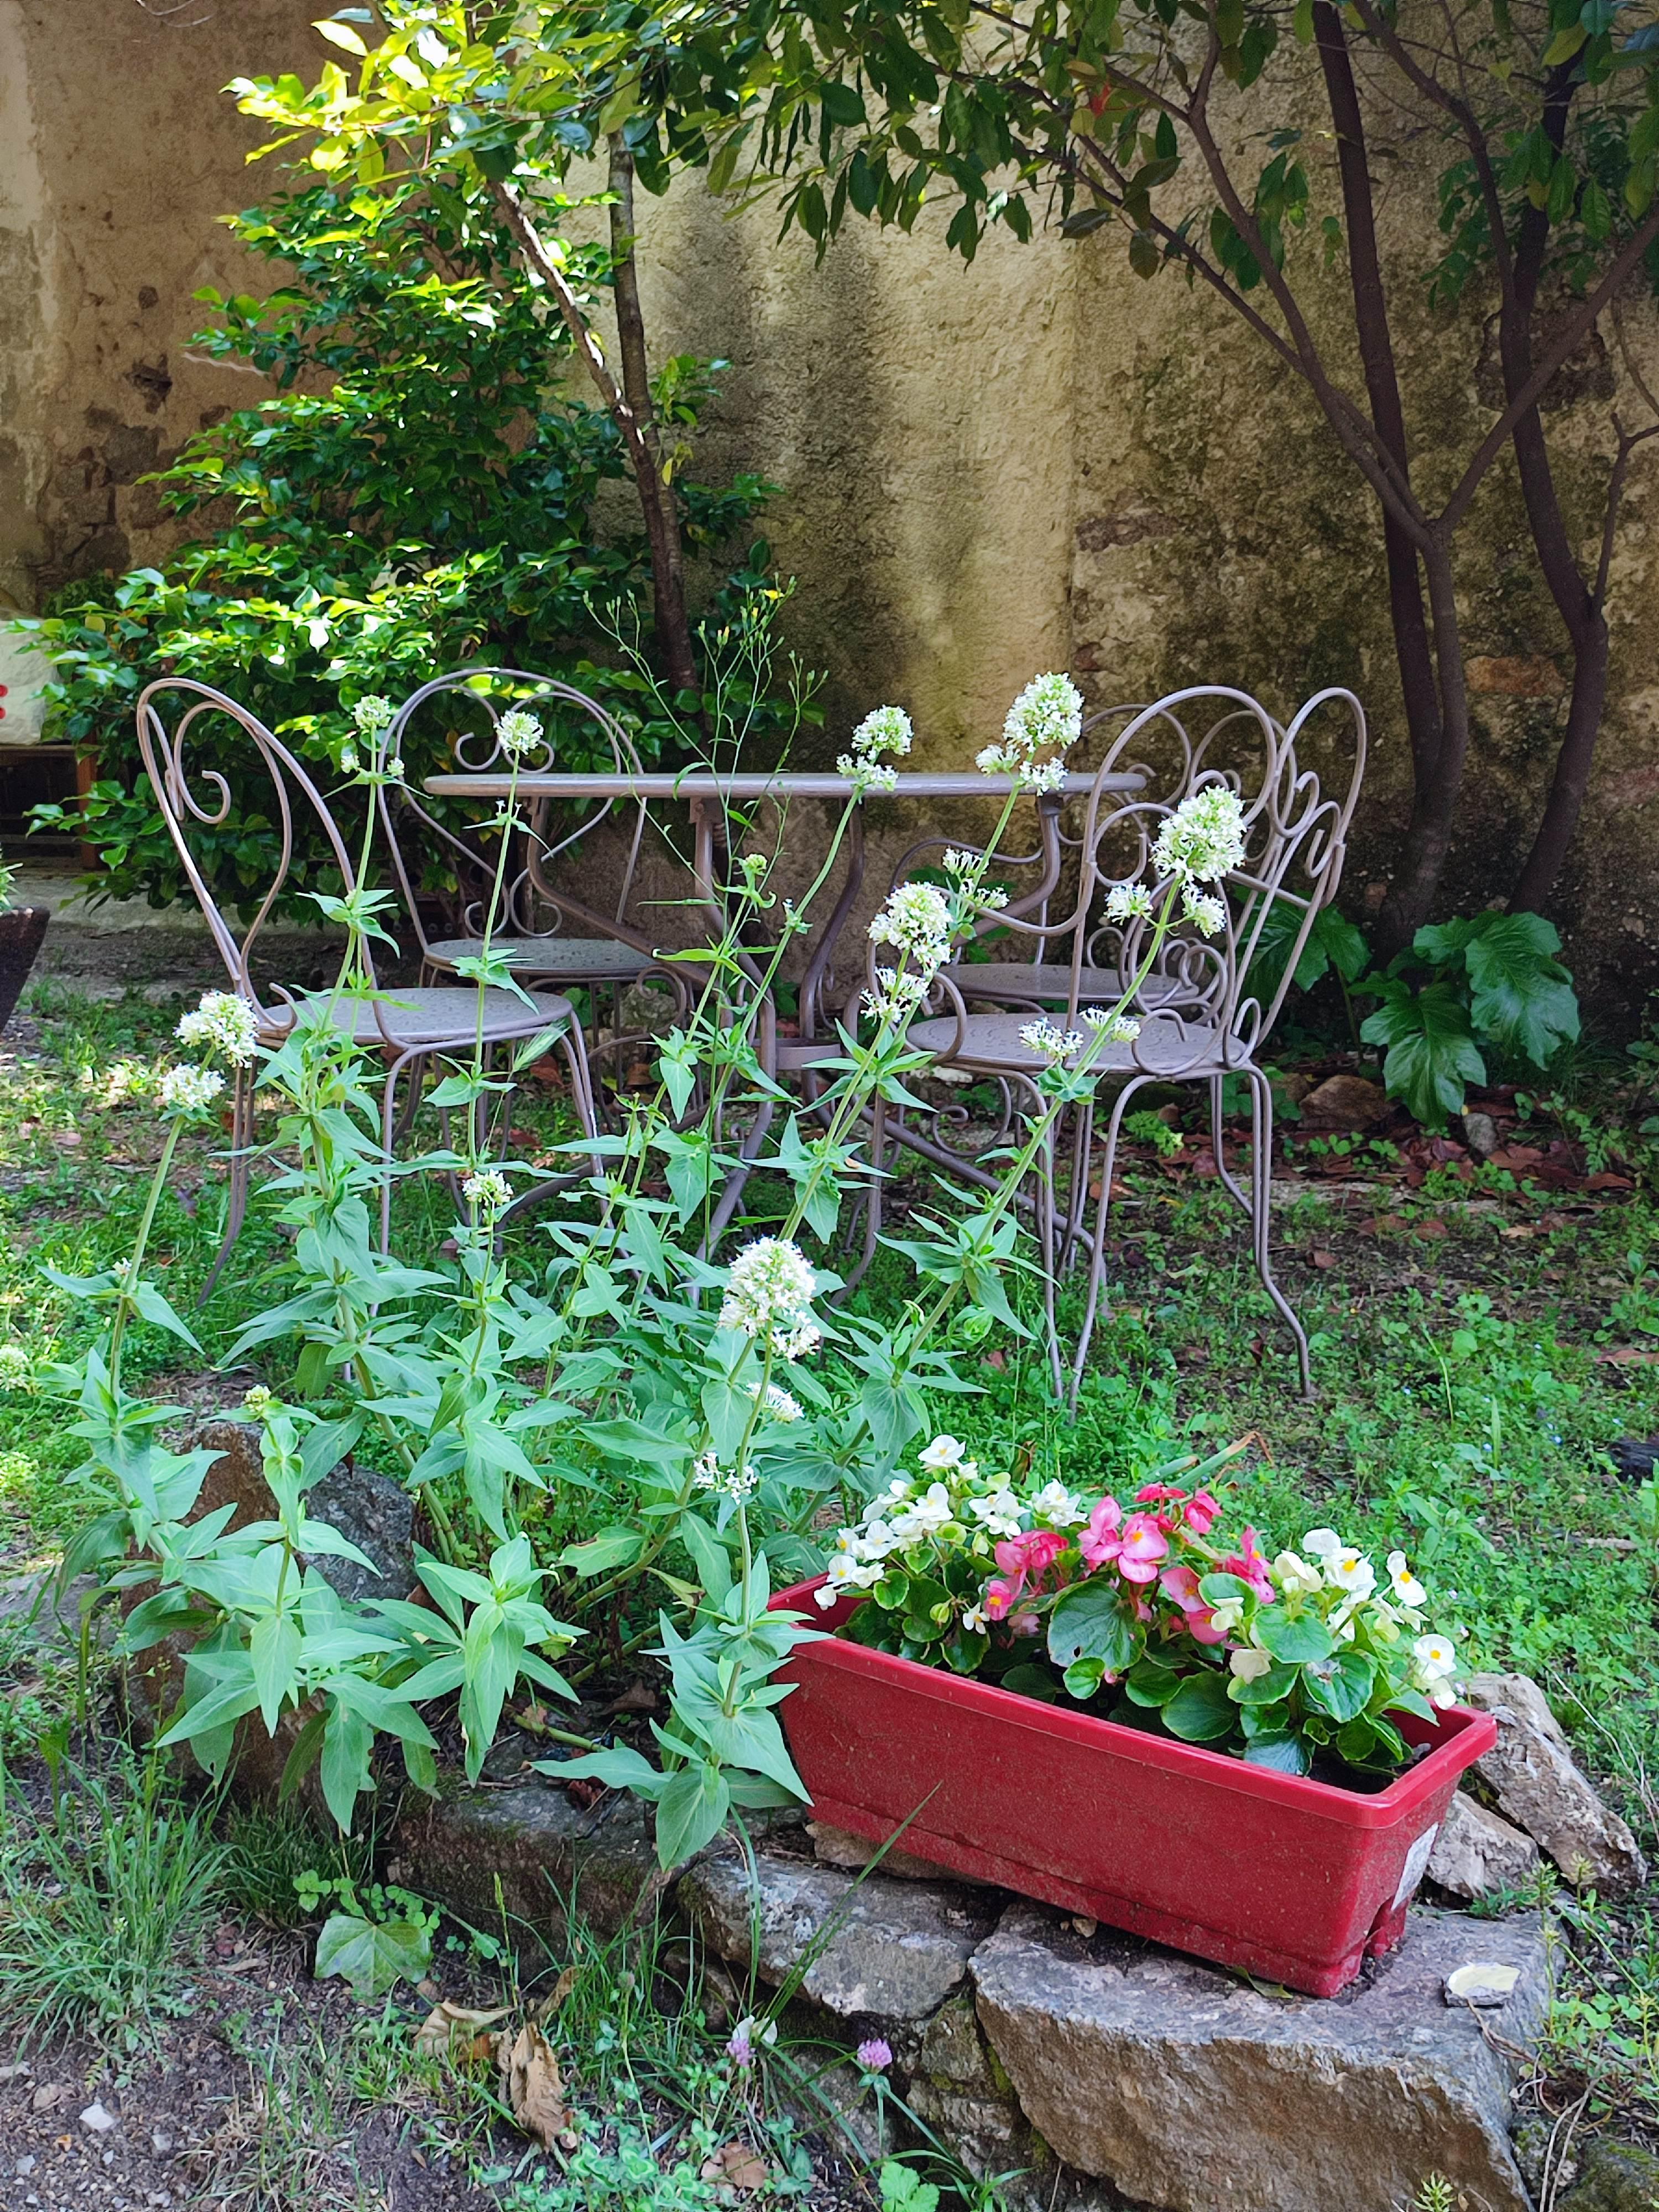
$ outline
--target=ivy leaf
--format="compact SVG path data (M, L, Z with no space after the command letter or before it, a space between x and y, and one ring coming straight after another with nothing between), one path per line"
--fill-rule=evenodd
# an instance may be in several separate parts
M1455 984L1438 980L1416 994L1399 978L1385 978L1385 1000L1362 1024L1363 1040L1388 1048L1382 1069L1388 1095L1401 1098L1425 1127L1441 1127L1449 1115L1462 1110L1466 1084L1485 1082L1486 1066L1473 1038L1469 1013Z
M403 1979L418 1983L431 1963L431 1938L428 1929L404 1922L377 1923L352 1914L336 1912L329 1917L319 1936L313 1972L317 1979L338 1977L346 1980L355 1996L366 2002L380 1998Z

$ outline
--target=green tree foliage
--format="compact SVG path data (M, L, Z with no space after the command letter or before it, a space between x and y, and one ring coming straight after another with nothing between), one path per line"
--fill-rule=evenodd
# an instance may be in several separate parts
M269 374L277 395L194 436L160 479L165 505L214 527L161 565L72 587L31 631L54 663L53 731L94 750L102 772L87 805L84 832L100 849L110 891L165 904L185 892L179 866L140 769L131 708L144 684L165 672L200 678L229 692L330 776L356 740L350 705L368 694L400 697L436 672L477 661L526 667L575 683L624 718L647 761L684 751L647 667L623 647L648 633L649 580L640 533L602 533L592 512L600 485L627 472L614 423L562 387L573 350L568 333L520 277L495 208L477 178L432 174L371 187L324 180L231 219L251 251L292 274L268 297L200 295L218 319L196 343ZM229 777L233 805L210 841L212 887L229 904L261 893L272 875L276 838L233 749L207 761ZM682 467L673 480L683 543L714 558L762 505L769 488L752 475L711 488ZM685 454L720 365L679 356L663 364L658 380ZM715 583L709 644L739 604L768 587L768 547L757 539ZM571 767L598 764L597 732L575 720L556 739ZM301 848L289 891L330 890L324 853ZM596 288L609 279L607 249L568 247L571 267ZM416 757L407 762L411 781L447 763ZM348 819L362 798L343 794Z

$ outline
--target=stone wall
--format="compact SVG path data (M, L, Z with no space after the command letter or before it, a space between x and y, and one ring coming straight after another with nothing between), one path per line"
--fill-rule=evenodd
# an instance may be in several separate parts
M799 649L828 672L829 725L812 749L833 754L854 715L884 697L912 708L927 765L964 762L1030 673L1069 663L1102 702L1210 678L1242 683L1283 709L1320 682L1351 682L1371 710L1375 751L1346 901L1357 913L1380 898L1401 812L1407 765L1374 507L1297 386L1222 308L1171 278L1141 284L1111 243L992 239L971 269L946 254L931 216L908 237L852 228L823 261L763 209L732 221L691 181L663 204L642 199L647 307L657 344L723 355L732 363L710 442L714 459L761 470L782 488L767 526L781 566L801 580L790 618ZM320 65L312 0L0 0L0 275L11 310L0 325L0 592L27 609L63 580L160 555L176 534L139 478L204 423L258 395L261 379L190 354L196 288L238 283L240 257L213 218L267 190L276 171L242 166L258 133L219 91L232 74ZM1559 906L1581 980L1612 1020L1628 1023L1659 975L1659 626L1652 617L1647 542L1659 504L1659 460L1638 460L1613 585L1614 692L1594 787ZM1500 893L1531 834L1564 702L1560 626L1534 577L1506 464L1478 501L1463 575L1480 734L1447 899L1467 908ZM1490 366L1480 313L1434 321L1422 305L1407 314L1402 350L1437 362L1413 437L1431 483L1474 422ZM1607 392L1619 380L1596 349L1567 428L1567 495L1588 520L1607 470ZM1400 300L1415 301L1431 225L1425 179L1392 187L1384 229ZM1650 362L1659 361L1659 318L1638 302L1632 325ZM1325 325L1343 343L1346 311L1334 286ZM14 696L8 735L27 730L27 704Z

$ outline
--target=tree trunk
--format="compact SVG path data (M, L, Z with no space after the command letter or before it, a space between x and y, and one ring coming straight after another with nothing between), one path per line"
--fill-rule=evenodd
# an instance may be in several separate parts
M619 132L610 137L610 188L616 197L609 211L614 271L613 288L624 394L650 458L649 471L636 471L652 556L657 639L667 676L677 691L701 692L685 600L684 569L677 504L671 483L665 480L651 398L648 360L634 246L634 162Z
M1413 760L1414 805L1395 878L1378 923L1385 954L1399 950L1426 918L1448 850L1450 813L1458 793L1445 787L1445 720L1424 601L1418 550L1401 519L1383 505L1382 517L1391 622ZM1408 481L1409 457L1376 231L1364 118L1340 18L1331 0L1316 0L1313 13L1316 40L1336 139L1356 331L1374 428Z
M1447 860L1468 743L1468 697L1449 543L1441 539L1424 559L1433 626L1433 641L1443 720L1437 757L1430 774L1418 775L1404 851L1378 919L1382 946L1398 949L1407 944L1428 915Z
M1572 841L1588 786L1605 705L1608 675L1609 637L1606 618L1597 608L1583 640L1574 639L1574 672L1568 716L1542 817L1530 850L1511 891L1510 906L1514 911L1540 912L1549 898Z

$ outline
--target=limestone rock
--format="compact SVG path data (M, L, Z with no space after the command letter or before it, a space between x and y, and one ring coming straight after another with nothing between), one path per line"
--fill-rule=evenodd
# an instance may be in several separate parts
M1470 1152L1479 1159L1486 1159L1498 1149L1500 1139L1497 1124L1492 1115L1469 1109L1462 1114L1462 1121L1465 1141Z
M978 2022L971 1992L964 1988L951 1998L927 2024L904 2084L906 2102L921 2120L945 2138L975 2175L1006 2172L1031 2163L1021 2138L1026 2132L1012 2084L990 2052Z
M1575 2185L1559 2201L1559 2212L1650 2212L1659 2201L1659 2157L1635 2144L1599 2142L1584 2157Z
M1363 1130L1380 1121L1390 1111L1391 1103L1382 1088L1355 1074L1340 1073L1328 1077L1304 1097L1301 1103L1302 1120L1311 1126L1342 1130Z
M1538 1686L1522 1675L1480 1674L1469 1679L1465 1693L1467 1702L1491 1713L1498 1726L1498 1742L1476 1764L1475 1771L1497 1796L1500 1812L1534 1838L1574 1886L1592 1886L1603 1893L1627 1893L1645 1880L1645 1863L1629 1827L1601 1798L1574 1763L1565 1737Z
M1509 2144L1510 2059L1486 2042L1473 2014L1444 2005L1445 1977L1471 1959L1516 1965L1521 1979L1502 2016L1504 2045L1525 2046L1547 2002L1545 1954L1537 1916L1481 1924L1419 1909L1400 1948L1335 2000L1271 1996L1211 1967L1105 1932L1085 1942L1047 1909L1018 1903L972 1960L979 2014L993 2051L1012 2080L1025 2116L1064 2162L1160 2212L1395 2212L1437 2170L1492 2212L1528 2212L1528 2197Z
M412 1542L413 1499L401 1486L374 1472L355 1468L349 1459L306 1493L309 1517L329 1523L358 1547L374 1564L375 1573L337 1556L320 1555L307 1560L347 1602L374 1597L402 1598L415 1584ZM221 1455L208 1470L193 1520L229 1502L237 1508L229 1524L233 1529L274 1514L274 1502L264 1479L259 1428L251 1422L216 1416L196 1423L187 1435L186 1448L211 1449Z
M585 1922L607 1934L619 1928L657 1867L646 1808L626 1793L608 1791L591 1807L580 1807L556 1784L532 1782L512 1788L477 1790L458 1787L435 1800L411 1800L394 1833L394 1851L410 1887L441 1899L482 1928L498 1924L497 1881L507 1912L536 1928L560 1923L573 1898Z
M811 1862L763 1852L757 1861L760 1881L758 1969L775 1985L787 1978L833 1921L835 1929L808 1969L802 1985L806 1994L841 2016L866 2015L897 2024L926 2019L965 1982L970 1956L995 1924L1000 1897L951 1885L896 1882L876 1874L856 1882L846 1873ZM729 1960L748 1962L753 1938L752 1902L746 1865L737 1856L706 1858L689 1869L678 1884L679 1900L710 1949Z
M1541 1862L1538 1847L1532 1838L1465 1793L1459 1792L1450 1800L1425 1871L1430 1880L1454 1894L1471 1899L1524 1887L1535 1875Z

